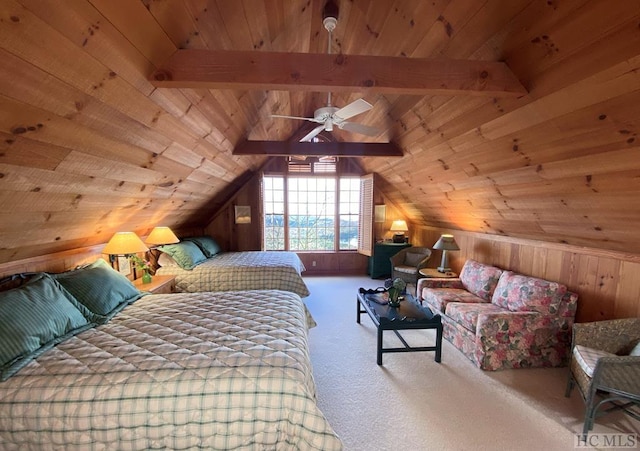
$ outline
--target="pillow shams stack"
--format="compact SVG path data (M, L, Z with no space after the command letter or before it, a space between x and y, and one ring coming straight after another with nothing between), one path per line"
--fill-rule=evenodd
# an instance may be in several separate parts
M188 237L183 239L183 241L190 241L196 244L207 258L210 258L221 252L221 249L219 245L212 237L208 236L201 236L199 237Z
M22 286L0 293L0 381L6 380L35 358L58 343L94 325L92 313L81 304L56 281L48 275L43 273L33 278Z
M161 246L158 249L162 252L170 255L181 268L187 270L191 270L198 264L206 260L207 258L199 247L194 242L188 241L183 241L179 243Z

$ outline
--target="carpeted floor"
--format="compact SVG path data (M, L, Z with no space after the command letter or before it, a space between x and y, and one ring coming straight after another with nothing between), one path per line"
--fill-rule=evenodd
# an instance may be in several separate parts
M358 287L375 288L384 282L364 277L305 277L312 295L304 300L319 326L310 330L310 349L318 395L318 404L344 443L346 450L574 450L576 432L581 432L584 405L577 390L568 400L564 395L568 368L517 370L486 372L479 370L447 341L443 340L442 364L436 363L432 352L383 354L383 366L376 365L376 328L365 313L359 326L356 322L356 293ZM640 435L640 423L620 414L613 414L598 420L594 432L632 432ZM435 331L407 331L402 333L410 344L417 346L434 343ZM400 342L391 331L385 334L385 346L398 346Z

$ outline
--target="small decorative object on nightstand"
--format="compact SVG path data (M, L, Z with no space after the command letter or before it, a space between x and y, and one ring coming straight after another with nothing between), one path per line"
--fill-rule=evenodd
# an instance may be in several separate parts
M144 283L142 278L136 279L133 283L136 288L141 291L145 291L154 294L166 294L174 292L175 276L173 275L155 275L151 283Z

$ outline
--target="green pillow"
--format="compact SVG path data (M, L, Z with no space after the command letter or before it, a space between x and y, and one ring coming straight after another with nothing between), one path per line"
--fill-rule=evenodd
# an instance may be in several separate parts
M183 239L183 241L190 241L195 243L201 250L206 257L209 258L213 257L221 251L219 244L210 236L201 236L199 237L188 237Z
M102 259L98 259L96 262L81 268L53 275L65 289L69 291L76 299L90 310L95 316L95 321L99 324L105 323L126 306L141 297L142 293L123 275L116 271Z
M5 291L0 293L0 381L6 380L35 358L58 343L94 325L86 318L91 317L91 313L79 303L55 280L43 273L35 277L21 287Z
M186 270L191 270L198 264L206 260L206 257L197 245L190 241L183 241L179 243L161 246L158 249L163 252L166 253L172 257L180 267Z

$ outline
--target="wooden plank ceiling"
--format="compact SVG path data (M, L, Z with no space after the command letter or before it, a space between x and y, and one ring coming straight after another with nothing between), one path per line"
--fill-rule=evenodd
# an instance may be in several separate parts
M0 262L107 241L116 230L134 230L143 235L158 223L179 229L204 226L219 207L269 156L234 155L232 150L248 141L283 141L309 131L316 123L271 118L271 114L310 116L328 100L325 92L254 89L156 88L151 75L181 49L255 52L326 53L328 36L322 25L323 0L72 0L0 0ZM341 107L363 96L374 108L350 120L382 130L374 138L336 130L330 135L339 142L392 143L404 152L403 158L363 157L360 165L381 175L385 192L417 224L513 236L640 254L640 9L636 0L405 0L339 0L339 22L333 35L332 54L504 62L529 93L521 96L483 96L462 94L410 95L399 92L335 92L332 105ZM398 86L410 75L397 71Z

